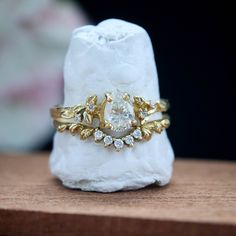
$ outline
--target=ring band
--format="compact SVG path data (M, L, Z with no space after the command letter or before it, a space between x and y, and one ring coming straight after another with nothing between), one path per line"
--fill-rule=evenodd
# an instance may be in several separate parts
M166 112L169 107L168 101L162 99L153 104L141 97L137 96L131 97L128 93L117 91L116 92L106 93L103 100L99 104L97 95L89 96L86 101L85 105L77 105L69 107L57 106L50 109L50 113L55 127L59 132L69 131L73 135L79 134L83 140L93 136L95 142L103 142L105 147L115 147L115 151L120 151L125 146L132 147L136 141L146 140L146 141L151 139L153 133L161 133L164 129L169 127L170 123L169 117L163 114L161 119L154 119L156 113Z

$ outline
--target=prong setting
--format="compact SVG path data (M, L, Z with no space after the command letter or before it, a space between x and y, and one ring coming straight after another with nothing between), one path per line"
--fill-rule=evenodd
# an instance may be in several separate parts
M113 99L112 97L112 93L106 93L105 96L107 102L111 103Z
M130 95L128 93L124 93L123 95L123 99L128 102L130 102Z

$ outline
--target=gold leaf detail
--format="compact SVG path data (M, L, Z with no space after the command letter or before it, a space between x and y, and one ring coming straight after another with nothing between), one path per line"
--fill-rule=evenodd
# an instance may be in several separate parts
M101 127L105 125L104 113L106 104L107 104L107 102L106 97L105 100L104 98L99 106L98 105L97 112L98 116L100 120L100 123Z
M154 131L160 134L163 130L163 128L160 123L159 125L155 127Z
M86 139L93 134L94 128L86 128L82 130L80 134L81 135L81 139Z
M170 120L169 119L165 119L161 121L161 123L162 127L167 128L170 126Z
M148 135L148 133L150 133L154 132L161 133L163 129L163 127L160 121L156 120L157 121L146 122L148 123L143 124L141 128L142 128L143 133L147 133L146 135L146 137L147 135L149 139L150 134Z
M147 140L150 140L152 135L152 131L150 129L143 127L141 128L142 132L143 138Z
M73 109L76 114L83 113L83 111L84 111L86 107L82 105L77 105L79 106L74 106Z
M106 101L108 102L112 102L113 98L112 99L112 94L110 93L106 93L105 96Z
M78 131L79 133L80 127L80 125L76 124L72 124L69 126L69 130L72 135L75 135Z
M83 121L88 124L92 124L92 121L93 119L92 115L85 111L83 114Z
M153 109L153 106L150 104L151 103L145 100L141 97L137 96L135 96L134 99L134 106L138 108L141 108L143 111L143 109L149 111L151 109Z
M168 100L165 100L163 99L161 100L155 104L156 108L157 111L160 112L166 112L169 108L169 104Z
M144 128L152 130L155 129L156 125L157 127L157 122L160 123L157 121L151 121L149 122L148 122L142 125L143 128L144 126Z
M140 106L144 103L144 99L143 98L138 96L134 96L134 103L139 106Z
M67 125L63 124L62 125L58 125L57 128L58 131L61 132L65 131L67 127Z
M96 104L97 102L97 96L95 95L91 96L89 96L86 101L87 104Z
M69 119L74 117L74 111L71 109L66 109L68 110L63 110L61 114L61 117L64 118Z
M136 117L137 117L141 120L141 124L143 124L148 120L150 115L154 113L156 110L156 108L149 102L148 102L141 97L135 96L134 99L134 110Z

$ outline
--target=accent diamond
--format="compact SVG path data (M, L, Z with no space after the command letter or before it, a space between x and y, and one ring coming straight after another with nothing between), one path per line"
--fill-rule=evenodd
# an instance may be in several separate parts
M132 134L134 138L138 139L142 139L142 133L140 129L135 129L137 130L134 130L133 134Z
M87 107L89 111L90 112L94 112L95 108L95 105L93 104L89 104Z
M96 130L98 131L95 131L94 135L95 141L101 141L103 139L104 135L104 133L100 130Z
M148 112L144 110L140 111L139 115L141 119L145 119L148 115Z
M104 140L104 145L107 146L111 145L113 142L113 138L111 136L107 135L106 137L105 135L103 142Z
M124 136L124 140L127 145L132 146L133 146L134 142L134 140L133 136L129 135L128 134L125 138Z
M116 149L117 151L118 149L118 151L122 149L124 145L124 142L120 139L115 139L114 144L114 145Z

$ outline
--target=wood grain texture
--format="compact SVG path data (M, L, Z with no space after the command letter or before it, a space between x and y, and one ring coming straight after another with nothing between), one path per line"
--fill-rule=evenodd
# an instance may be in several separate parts
M208 235L236 235L236 163L232 162L199 161L195 160L179 160L175 162L174 176L171 183L165 187L158 187L152 186L138 191L120 192L106 194L102 193L88 192L67 189L62 186L60 182L51 176L48 169L48 154L22 155L10 154L0 156L0 235L85 235L179 235L183 236Z

